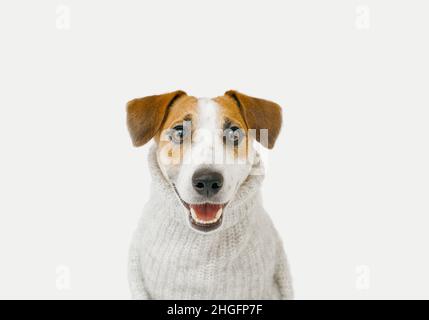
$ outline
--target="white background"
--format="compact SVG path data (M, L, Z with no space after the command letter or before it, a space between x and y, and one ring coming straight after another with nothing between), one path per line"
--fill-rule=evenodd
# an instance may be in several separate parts
M264 185L265 205L283 238L292 269L297 298L429 298L429 195L429 99L428 95L429 73L429 7L427 1L200 1L18 1L0 2L0 298L129 298L126 270L128 244L148 194L149 175L146 162L148 146L138 149L132 148L125 124L125 103L132 98L182 89L195 96L217 96L230 89L275 101L283 106L285 125L274 150L270 152L267 176ZM64 269L70 274L69 288L58 280Z

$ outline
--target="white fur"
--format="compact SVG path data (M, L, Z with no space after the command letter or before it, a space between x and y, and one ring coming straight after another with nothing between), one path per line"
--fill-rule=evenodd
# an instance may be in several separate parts
M224 150L232 146L224 146L223 137L223 130L222 126L223 122L220 115L220 107L213 99L201 98L198 101L198 113L196 121L197 125L192 136L192 143L190 148L186 148L184 152L183 162L179 165L178 173L173 182L177 189L180 196L185 202L193 204L205 202L218 203L224 204L230 201L233 197L238 188L248 175L252 166L254 155L254 151L250 143L248 158L243 161L239 161L235 159L231 150ZM223 187L218 194L209 199L198 194L194 189L192 185L192 177L195 172L202 168L207 168L213 171L216 171L223 175L224 181ZM158 159L162 172L166 173L165 164Z

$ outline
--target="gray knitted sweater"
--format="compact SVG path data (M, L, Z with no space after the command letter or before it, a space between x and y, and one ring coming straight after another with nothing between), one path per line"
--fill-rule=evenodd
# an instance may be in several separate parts
M130 287L133 298L138 299L292 299L293 295L290 273L281 240L270 219L262 206L260 191L263 175L250 175L242 185L224 212L223 223L219 229L211 233L201 233L190 228L187 223L188 217L172 188L162 174L156 159L155 148L151 148L149 156L149 165L152 177L151 195L145 207L137 229L134 234L130 250L128 274ZM260 160L256 166L263 166Z

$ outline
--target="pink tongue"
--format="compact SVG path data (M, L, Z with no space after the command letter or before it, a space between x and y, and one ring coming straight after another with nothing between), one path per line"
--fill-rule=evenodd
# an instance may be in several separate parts
M194 211L198 218L199 219L204 221L208 221L213 220L216 216L217 211L222 207L221 205L213 204L202 204L200 205L190 205L190 206Z

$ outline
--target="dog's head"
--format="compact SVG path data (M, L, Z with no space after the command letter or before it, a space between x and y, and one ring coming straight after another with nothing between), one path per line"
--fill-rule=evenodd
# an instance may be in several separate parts
M142 146L154 137L157 147L157 160L163 174L170 183L181 201L189 218L190 226L197 230L207 232L217 229L222 223L223 210L233 198L240 185L245 181L251 170L255 158L254 139L270 149L273 147L281 127L281 109L276 103L248 96L235 91L227 91L224 95L211 99L191 97L182 91L168 93L135 99L127 103L127 120L129 130L134 146Z

